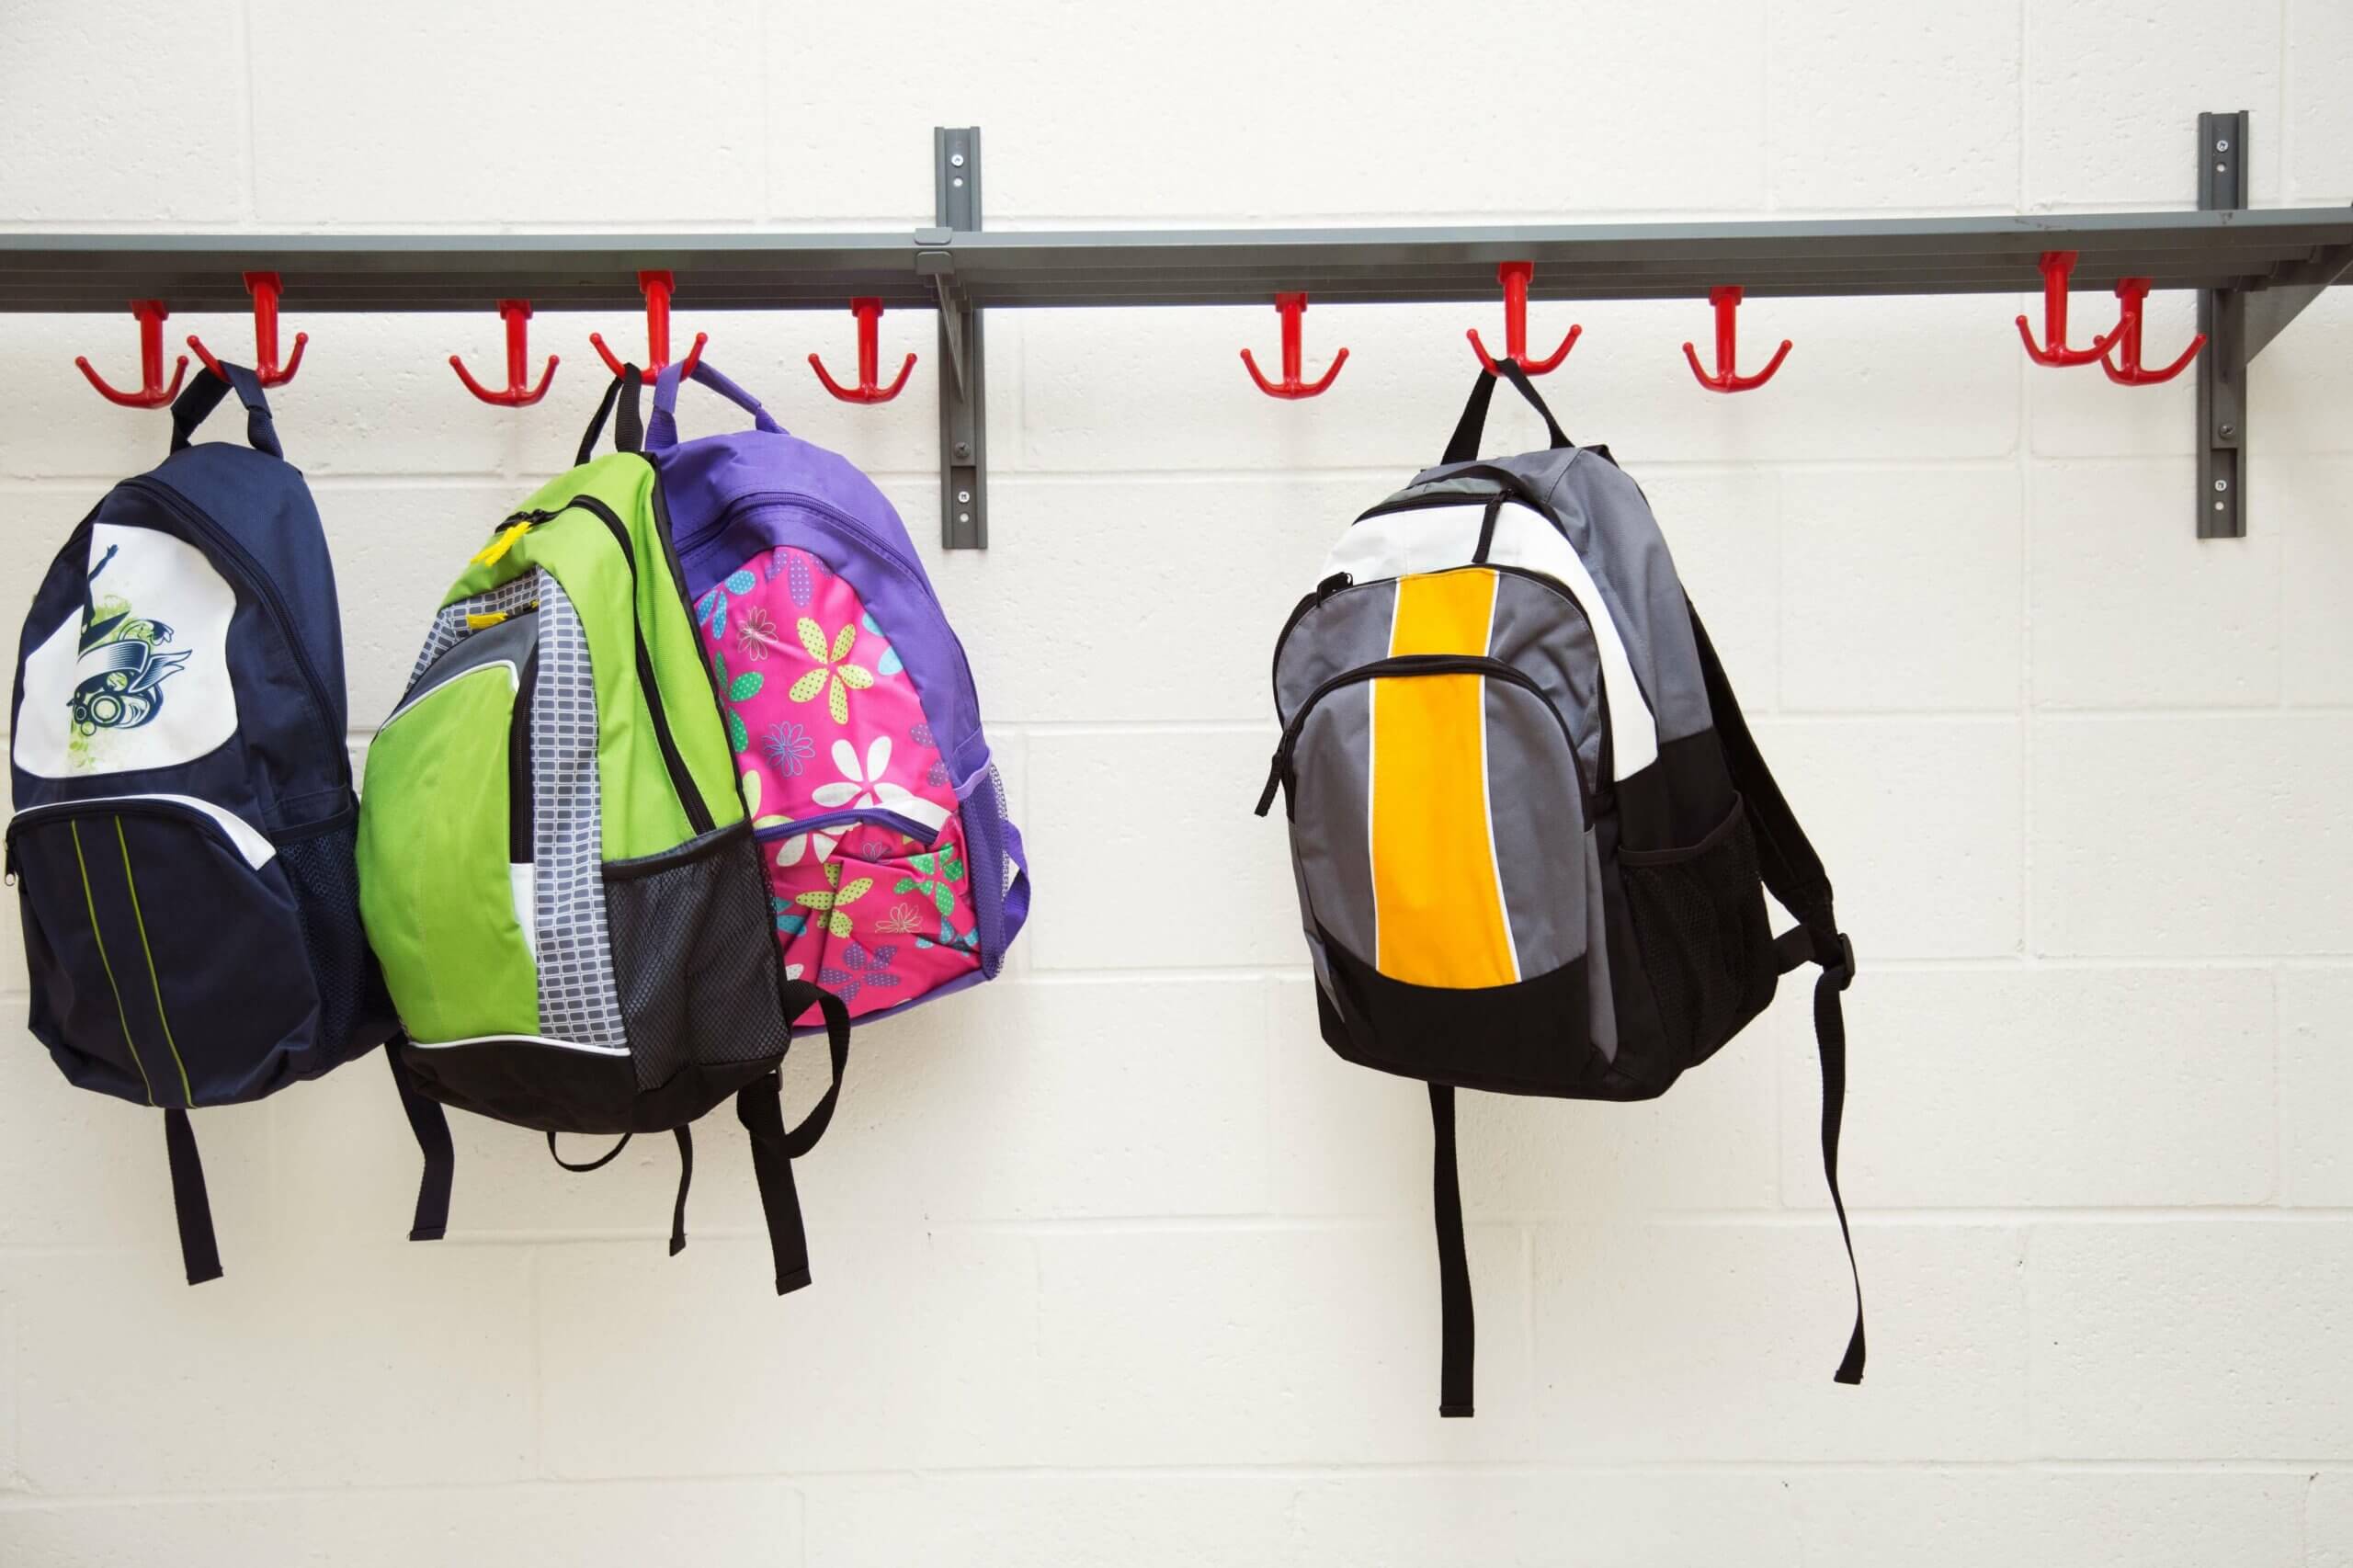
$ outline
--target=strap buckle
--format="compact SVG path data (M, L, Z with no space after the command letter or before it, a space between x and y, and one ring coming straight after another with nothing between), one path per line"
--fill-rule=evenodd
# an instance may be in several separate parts
M1836 934L1837 955L1836 964L1824 964L1824 978L1836 981L1837 990L1842 992L1849 987L1858 971L1858 962L1850 938L1843 931Z

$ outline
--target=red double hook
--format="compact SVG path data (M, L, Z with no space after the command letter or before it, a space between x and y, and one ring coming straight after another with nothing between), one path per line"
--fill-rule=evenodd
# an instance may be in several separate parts
M179 357L168 386L163 381L163 324L169 314L161 300L135 300L129 304L140 328L142 386L135 392L114 390L97 374L87 357L76 357L74 363L90 383L103 396L118 405L147 409L164 406L173 401L179 390L188 363L185 356Z
M275 272L247 272L242 278L254 302L256 339L255 376L262 387L275 387L291 381L298 370L307 341L307 333L296 334L291 355L281 368L278 362L278 303L281 292L280 276ZM192 334L186 342L212 374L225 381L226 375L220 361Z
M528 324L533 311L527 300L508 299L498 301L498 312L505 324L507 388L500 392L483 387L469 372L458 354L449 355L449 364L468 391L480 400L492 404L508 407L525 406L538 403L548 391L560 357L551 354L538 386L530 387L529 375Z
M643 382L652 383L669 362L671 299L674 289L674 275L670 270L641 270L637 276L646 307L649 364L639 371ZM599 334L591 332L590 342L612 374L620 376L627 368L608 347ZM692 375L707 339L707 334L698 333L682 367L682 375Z
M1762 370L1745 378L1736 373L1737 347L1736 328L1737 310L1745 292L1739 286L1725 286L1711 290L1708 297L1714 312L1716 373L1711 376L1702 369L1693 344L1688 340L1682 347L1693 374L1708 390L1727 393L1744 392L1761 386L1774 376L1791 349L1793 344L1785 338Z
M1273 383L1262 373L1249 347L1239 350L1246 369L1260 391L1267 395L1286 399L1302 399L1319 395L1330 387L1348 356L1348 348L1340 347L1322 378L1311 383L1302 379L1302 318L1308 303L1305 292L1277 293L1273 301L1280 318L1282 380Z
M1528 293L1534 268L1531 261L1507 261L1498 265L1497 275L1505 294L1506 358L1518 362L1524 372L1531 376L1546 374L1560 366L1581 335L1581 325L1574 325L1556 351L1546 359L1532 359L1527 350L1527 315ZM1483 367L1492 375L1496 373L1495 359L1489 355L1474 328L1466 334Z
M2031 361L2045 367L2080 366L2103 358L2122 331L2122 323L2084 349L2067 347L2069 290L2068 280L2079 255L2074 251L2042 252L2038 264L2044 280L2044 342L2037 344L2026 314L2018 315L2015 322Z
M917 360L915 353L908 353L893 381L886 388L879 383L879 324L883 312L882 301L874 297L858 297L849 301L857 327L858 379L856 385L845 388L831 377L817 353L808 355L809 363L826 392L840 401L865 403L881 403L897 397Z
M2131 386L2153 385L2170 381L2186 369L2208 340L2203 333L2195 335L2190 345L2177 359L2162 370L2144 370L2141 362L2144 301L2154 280L2145 277L2121 278L2115 288L2122 316L2114 334L2114 359L2103 355L2101 361L2103 371L2113 383Z

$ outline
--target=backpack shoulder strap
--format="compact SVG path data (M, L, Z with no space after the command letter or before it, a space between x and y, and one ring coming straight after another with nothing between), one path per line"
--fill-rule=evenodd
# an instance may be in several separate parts
M1818 857L1761 756L1696 609L1691 609L1690 621L1713 721L1733 784L1741 793L1757 840L1760 868L1766 886L1800 924L1776 939L1776 949L1782 972L1813 962L1820 969L1813 1005L1823 1081L1821 1143L1825 1177L1849 1260L1858 1310L1850 1340L1835 1379L1841 1383L1860 1383L1865 1363L1865 1330L1859 1277L1838 1176L1838 1155L1847 1078L1846 1037L1840 996L1853 980L1856 965L1851 941L1838 929L1829 880Z

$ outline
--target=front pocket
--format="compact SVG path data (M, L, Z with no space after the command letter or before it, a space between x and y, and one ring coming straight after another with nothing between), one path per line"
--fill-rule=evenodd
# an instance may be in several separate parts
M502 649L491 631L468 638L425 673L412 694L380 730L368 753L358 845L361 915L404 1026L414 1040L434 1040L540 1033L535 955L528 926L533 907L528 809L531 781L517 774L517 733L529 725L517 700L531 663L526 616L494 630L517 626L515 649ZM525 802L521 847L517 843L517 801Z
M273 846L256 829L220 806L186 797L148 795L89 800L27 810L7 829L8 862L18 878L31 976L30 1026L74 1083L147 1104L183 1106L250 1099L310 1071L320 1006L294 896Z
M1432 988L1472 990L1506 986L1550 973L1581 959L1587 949L1587 887L1582 790L1571 733L1557 710L1524 673L1478 655L1403 655L1364 665L1325 681L1294 711L1279 748L1268 789L1286 781L1304 923L1388 979Z
M1770 1002L1779 979L1752 830L1738 796L1724 820L1695 846L1665 850L1620 850L1618 859L1643 970L1650 982L1672 1059L1684 1067L1704 1060Z
M842 998L853 1017L904 1006L981 969L979 935L961 817L951 817L938 833L886 809L853 809L760 830L773 918L789 977L811 980ZM814 1009L795 1023L813 1026L818 1019Z
M656 1089L684 1067L749 1063L781 1057L790 1043L766 913L767 896L748 824L740 822L702 835L672 851L604 866L605 895L620 1005L640 1090Z

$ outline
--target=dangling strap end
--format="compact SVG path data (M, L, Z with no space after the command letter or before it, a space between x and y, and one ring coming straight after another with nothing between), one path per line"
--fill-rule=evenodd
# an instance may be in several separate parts
M185 1110L175 1107L165 1111L167 1160L173 1186L176 1217L188 1283L192 1287L222 1276L203 1171L196 1141Z

